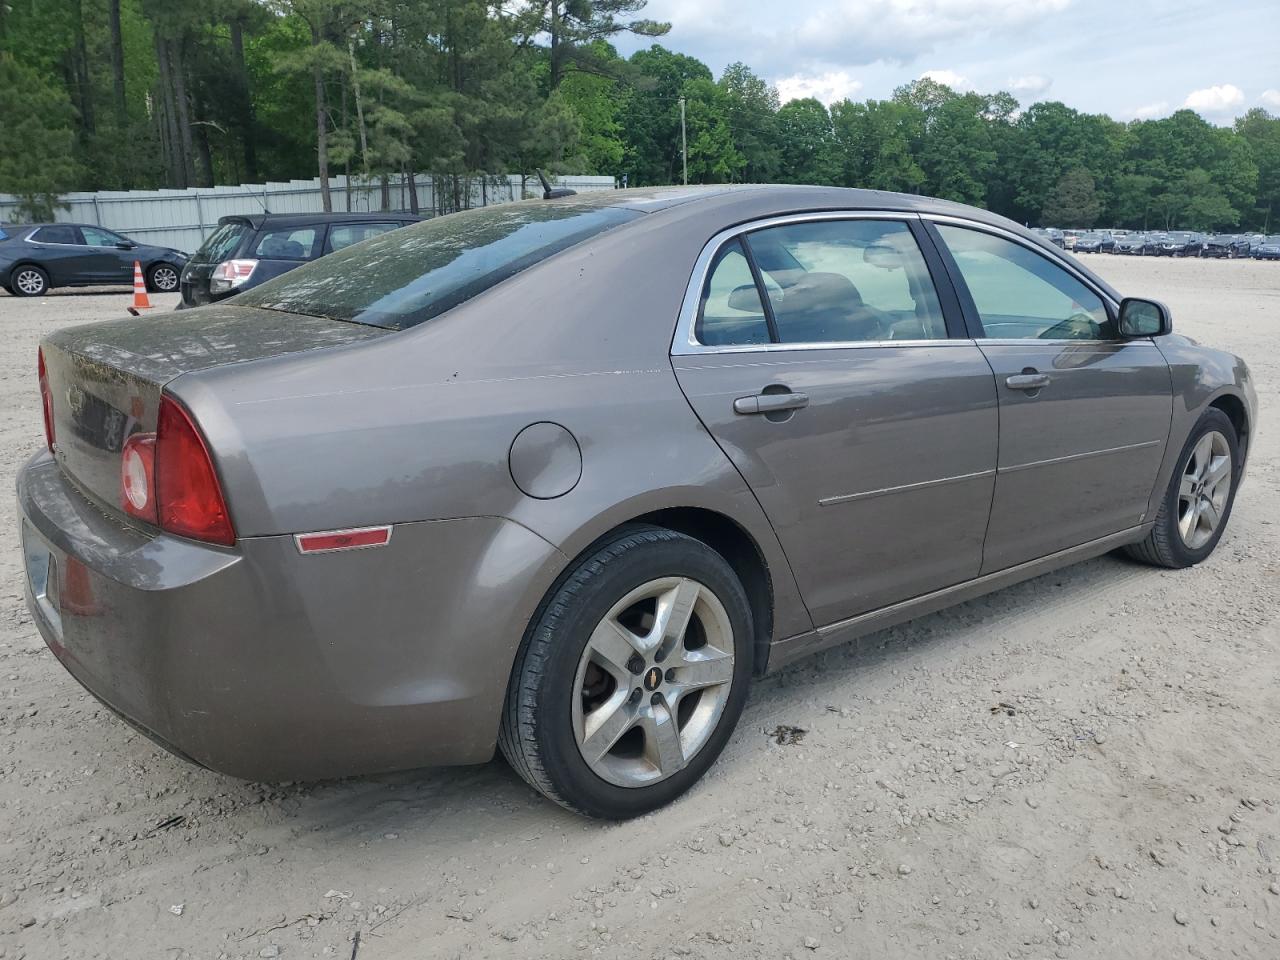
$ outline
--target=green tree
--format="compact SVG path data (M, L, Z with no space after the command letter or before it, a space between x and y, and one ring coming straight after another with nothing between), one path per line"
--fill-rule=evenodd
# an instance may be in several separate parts
M1087 170L1077 167L1063 174L1042 211L1044 222L1061 224L1068 227L1093 227L1103 206L1096 193L1094 180Z
M1257 189L1252 211L1254 223L1266 232L1270 230L1280 210L1280 119L1259 108L1254 108L1235 123L1235 133L1249 145L1252 159L1257 169Z
M839 163L837 155L837 143L829 112L821 102L813 97L788 101L777 112L778 135L781 146L781 164L784 178L790 182L828 185L838 183Z
M0 127L9 146L0 150L0 190L19 197L19 215L33 221L52 219L59 194L73 188L79 171L73 154L75 112L66 91L44 79L37 71L21 66L6 54L0 54Z
M528 36L546 35L549 41L550 88L555 91L574 66L593 72L608 71L609 59L601 57L598 43L627 32L642 36L659 37L670 31L670 24L643 18L628 18L632 14L640 13L647 4L647 0L529 0L523 18Z

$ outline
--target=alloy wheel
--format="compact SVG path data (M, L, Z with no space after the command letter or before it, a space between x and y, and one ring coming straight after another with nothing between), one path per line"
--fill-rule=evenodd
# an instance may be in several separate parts
M170 292L178 288L179 278L177 272L173 267L161 266L154 269L151 277L154 288L160 292Z
M38 295L44 292L46 284L45 280L41 273L33 269L22 269L17 272L13 279L14 286L25 295L32 296Z
M641 787L663 780L683 769L711 738L729 698L734 674L733 630L725 606L708 587L686 577L667 577L644 583L619 600L593 630L579 661L574 687L572 724L577 745L590 770L608 782L621 787Z
M1197 442L1185 466L1179 487L1178 528L1181 539L1188 549L1199 550L1210 540L1220 525L1230 495L1232 482L1232 465L1230 448L1226 437L1218 431L1209 431Z

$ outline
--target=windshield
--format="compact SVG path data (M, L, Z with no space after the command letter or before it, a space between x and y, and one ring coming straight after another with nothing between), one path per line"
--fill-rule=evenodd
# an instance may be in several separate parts
M243 294L238 299L240 304L395 329L406 329L433 318L560 251L643 215L636 211L584 205L517 202L448 215L387 233L330 255Z
M201 262L219 262L232 255L250 228L248 224L242 221L231 221L220 225L217 229L201 246L192 259Z

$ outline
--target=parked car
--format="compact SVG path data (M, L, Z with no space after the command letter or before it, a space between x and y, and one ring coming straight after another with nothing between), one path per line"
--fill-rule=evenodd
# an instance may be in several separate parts
M1200 256L1211 258L1221 258L1234 259L1238 257L1248 257L1250 250L1250 245L1247 237L1235 235L1213 235L1205 238Z
M1086 233L1086 231L1076 230L1068 230L1063 232L1063 249L1070 250L1074 250L1076 244L1079 238Z
M1117 241L1112 251L1113 253L1131 255L1140 255L1144 253L1149 240L1147 236L1142 234L1131 234L1122 239Z
M1204 244L1203 236L1192 232L1178 231L1165 234L1156 246L1155 254L1159 256L1184 257L1200 255Z
M622 191L480 208L420 223L339 252L222 303L157 323L149 318L54 330L43 339L38 368L48 445L19 471L18 496L29 610L53 653L85 687L169 749L215 770L261 780L312 778L487 760L497 747L534 787L573 810L607 819L639 815L671 800L697 782L728 741L754 678L857 636L1116 548L1161 567L1186 568L1210 556L1226 527L1254 432L1258 398L1243 360L1171 333L1168 311L1155 301L1126 298L1055 245L988 211L915 196L817 187L706 187Z
M353 214L268 214L221 217L217 228L193 255L181 275L182 309L215 302L255 287L303 264L361 241L419 221L421 217L404 213L370 213Z
M1077 253L1109 253L1115 248L1115 241L1109 234L1098 232L1091 232L1078 237L1073 249Z
M172 292L178 288L179 275L189 255L174 249L142 244L122 234L95 225L67 223L42 224L8 225L0 228L0 286L14 296L43 296L53 288L101 285L133 284L135 260L141 265L147 288L153 292Z
M1252 255L1256 259L1280 259L1280 235L1272 235L1267 237L1257 246Z
M1034 228L1034 232L1061 249L1065 249L1063 232L1056 228Z

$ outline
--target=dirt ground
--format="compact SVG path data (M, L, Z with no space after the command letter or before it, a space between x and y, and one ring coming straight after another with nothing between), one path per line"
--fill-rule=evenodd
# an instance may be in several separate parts
M1176 261L1094 256L1087 261L1124 291L1167 300L1181 332L1245 355L1258 382L1263 420L1230 528L1215 555L1197 570L1162 572L1109 557L1076 566L829 652L758 684L730 747L702 785L669 809L623 826L585 822L536 797L503 763L310 785L254 786L190 767L134 733L85 694L46 651L24 608L12 494L0 498L0 956L6 960L185 958L719 957L776 958L1280 958L1280 497L1280 350L1280 264L1239 261ZM7 491L18 464L43 442L34 357L39 337L68 324L123 315L127 294L71 294L27 302L0 295L0 471ZM805 731L788 738L771 735L781 725Z

